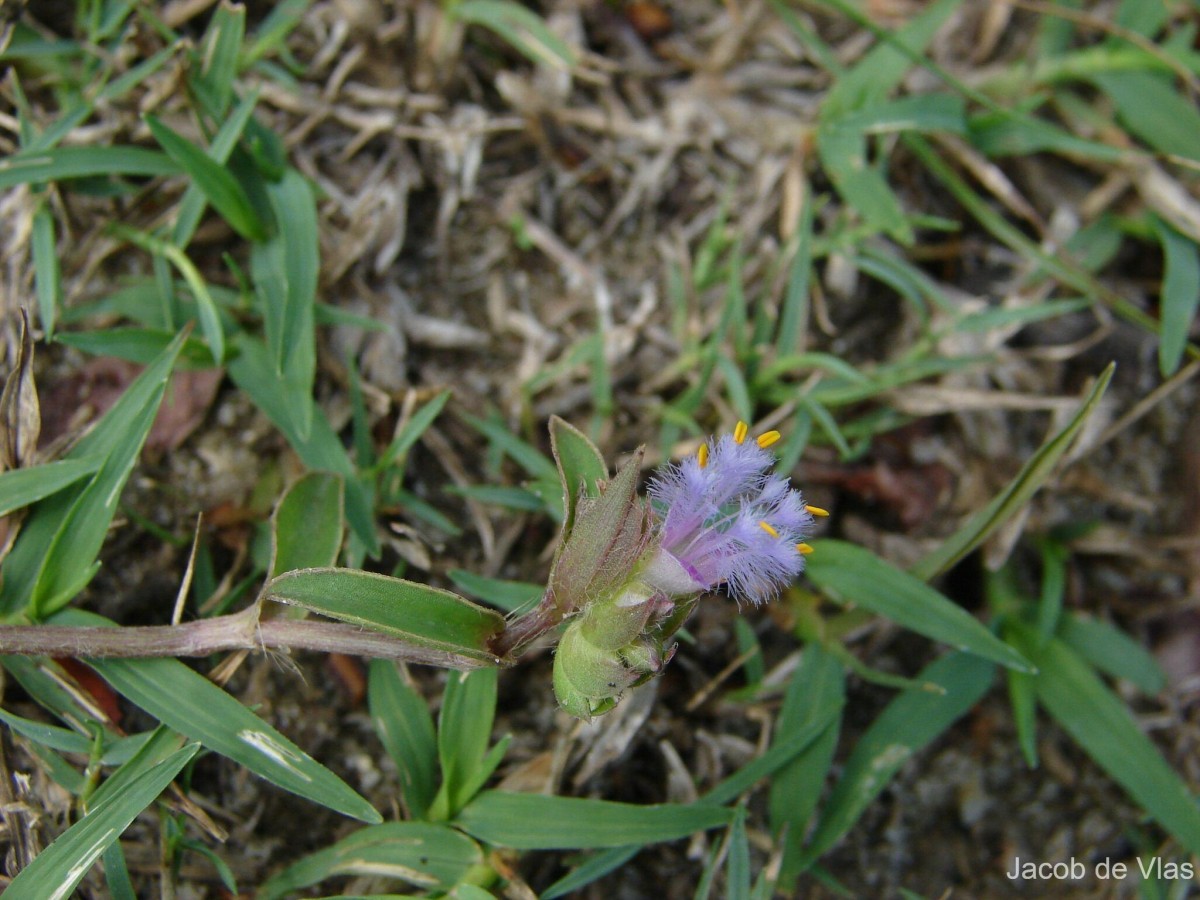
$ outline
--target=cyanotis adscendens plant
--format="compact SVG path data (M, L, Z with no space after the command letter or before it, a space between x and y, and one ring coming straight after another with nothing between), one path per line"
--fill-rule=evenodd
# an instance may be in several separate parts
M524 630L530 639L558 622L566 622L554 659L554 686L560 706L577 717L589 718L612 709L626 690L660 673L675 651L672 639L703 594L723 588L733 599L758 605L774 597L804 571L804 556L813 549L805 542L815 517L828 513L806 503L787 478L773 472L776 457L767 449L781 437L773 430L748 441L748 426L740 421L732 433L706 442L693 457L662 467L649 481L646 500L637 494L637 480L643 454L640 449L611 479L571 484L579 469L564 462L561 442L572 441L574 456L595 474L599 455L582 434L559 420L552 423L556 457L566 490L567 521L545 595ZM514 651L525 641L517 636Z

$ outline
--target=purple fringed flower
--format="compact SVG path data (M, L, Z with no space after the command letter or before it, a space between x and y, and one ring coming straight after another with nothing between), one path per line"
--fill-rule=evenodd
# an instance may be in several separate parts
M759 604L772 598L804 570L804 555L812 550L804 541L816 515L827 515L826 511L805 504L799 491L792 489L787 479L771 472L776 457L765 449L780 439L776 430L747 442L747 424L739 422L734 433L703 445L695 456L659 471L648 485L651 507L658 521L659 550L641 575L646 582L671 597L711 590L724 583L733 598Z

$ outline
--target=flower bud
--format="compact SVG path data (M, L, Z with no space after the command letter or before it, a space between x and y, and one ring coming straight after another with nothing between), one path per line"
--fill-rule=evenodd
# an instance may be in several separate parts
M771 473L776 458L766 449L780 438L774 430L748 441L748 427L740 421L732 434L707 442L694 457L660 470L649 482L649 505L635 493L639 454L603 487L599 497L579 502L575 522L553 565L547 597L559 620L568 620L554 659L554 687L563 709L586 719L612 708L624 691L658 674L675 653L673 638L703 593L723 588L735 599L759 604L773 597L804 570L804 555L813 549L804 542L816 516L828 515L824 510L807 505L785 477Z
M594 602L586 607L579 621L580 632L591 644L606 650L616 650L628 644L642 633L655 606L651 601L655 592L645 584L637 581L629 583L616 598L608 601Z
M639 673L629 669L618 651L601 648L587 640L582 629L582 620L575 620L566 629L556 651L553 672L553 681L556 695L561 706L568 712L577 717L587 719L613 706L622 693L637 679Z

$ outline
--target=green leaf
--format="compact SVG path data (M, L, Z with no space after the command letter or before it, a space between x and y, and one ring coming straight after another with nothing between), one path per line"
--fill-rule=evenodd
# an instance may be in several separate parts
M370 823L382 820L374 808L333 773L299 749L295 744L212 682L175 659L84 660L120 694L170 728L231 759L279 787L348 816ZM102 617L79 610L68 610L56 617L54 623L86 627L112 625Z
M867 157L867 143L865 135L858 129L832 122L821 126L817 135L817 147L822 166L849 207L855 210L870 227L887 233L903 244L910 244L914 237L912 229L905 216L900 201L878 169L869 164Z
M416 646L453 653L494 665L497 657L489 651L489 640L504 629L504 618L496 612L479 606L451 592L408 581L357 570L329 568L285 573L269 582L263 593L271 599L299 606L339 620L361 625L399 638Z
M222 123L207 151L208 156L216 163L223 166L229 159L243 133L252 120L253 111L257 103L257 90L244 98ZM203 214L206 203L205 194L194 181L188 187L176 210L175 224L171 236L172 243L182 248L189 244Z
M519 582L485 577L462 569L451 569L447 574L456 587L465 594L495 606L506 612L514 612L525 608L536 602L542 596L544 589L542 585L526 582Z
M773 744L770 749L735 772L703 795L701 803L714 805L730 802L752 787L759 781L772 775L794 760L816 742L838 718L841 709L826 705L811 714L803 723L790 728L788 734Z
M270 360L284 390L283 410L301 439L307 439L313 420L311 397L315 373L314 310L320 261L315 200L309 184L299 172L289 168L278 183L267 183L266 192L278 227L276 233L267 241L255 244L251 250L251 273L262 307Z
M936 0L901 29L890 35L891 41L881 42L862 58L852 69L839 75L832 88L825 96L820 113L822 120L828 120L878 104L899 85L904 76L914 64L913 56L921 51L933 38L940 27L961 4L961 0ZM840 8L851 6L846 0L835 0L833 5Z
M497 669L485 669L464 673L451 673L448 680L439 717L438 734L438 753L442 774L442 784L431 810L431 816L438 819L451 819L471 798L470 787L478 783L477 775L487 754L494 717L497 697Z
M677 805L639 805L588 799L495 791L480 793L458 816L454 824L468 833L490 844L524 850L620 847L674 840L701 831L730 825L735 813L720 806L699 804Z
M558 470L554 463L538 450L522 440L511 432L505 424L495 419L485 419L464 413L462 417L468 424L487 437L495 447L508 455L534 479L539 480L557 482L559 478Z
M0 721L4 722L12 731L36 743L64 753L88 754L92 747L92 740L84 735L72 730L50 725L21 717L0 708Z
M152 115L147 115L145 121L155 139L164 150L194 182L212 206L240 236L253 241L266 240L267 229L242 187L228 169L215 161L202 149L175 132Z
M441 412L451 395L451 391L447 390L441 392L415 412L398 431L377 464L377 468L382 469L392 465L405 455L430 426Z
M414 822L390 822L360 829L330 846L304 857L262 885L256 894L259 900L274 900L332 877L353 875L367 877L400 879L428 890L447 890L465 878L471 869L484 863L483 853L477 844L469 838L444 825Z
M161 724L147 735L128 760L100 785L87 801L91 807L106 802L108 798L119 795L126 790L130 782L146 769L170 757L184 746L186 738Z
M1006 670L1006 675L1010 702L1019 745L1027 765L1032 769L1038 767L1038 755L1036 739L1036 705L1035 692L1036 676L1012 670Z
M815 642L806 645L800 665L792 676L777 720L772 744L778 745L815 722L829 722L816 740L775 773L769 784L769 810L771 827L776 834L787 828L779 878L782 884L790 884L799 873L795 864L801 853L808 823L822 794L825 781L833 761L839 735L841 714L845 699L845 671L835 656Z
M412 818L424 819L436 793L437 741L432 718L425 700L401 675L392 661L376 659L371 661L369 672L368 700L371 719L385 749L397 766L403 802Z
M1037 615L1039 632L1045 636L1053 634L1061 617L1066 581L1069 551L1063 544L1053 540L1042 540L1040 546L1043 566L1041 591L1038 601L1038 611Z
M1015 115L1007 111L1003 114L987 113L971 119L969 126L971 144L979 151L990 156L1028 156L1044 152L1054 152L1110 164L1118 163L1126 157L1128 151L1122 148L1078 137L1049 122L1026 115Z
M1037 664L1036 692L1039 702L1089 755L1192 854L1200 854L1200 806L1184 782L1168 765L1118 697L1113 694L1074 651L1056 638L1041 642L1035 631L1014 620L1012 626L1019 636L1021 649Z
M552 452L563 487L563 507L565 512L562 529L563 536L569 535L574 523L575 514L580 499L584 497L596 498L600 496L599 484L609 478L608 468L600 452L584 433L556 415L552 416L549 424Z
M380 546L375 530L374 515L371 502L342 443L323 414L312 409L314 405L310 394L293 395L270 361L268 353L262 342L241 334L234 340L236 355L229 363L228 372L234 381L282 432L301 459L309 469L333 472L344 477L346 518L353 532L372 555L378 554ZM290 400L307 404L312 422L308 434L302 435L288 407Z
M546 505L541 495L522 488L497 485L474 485L462 486L452 485L445 488L445 493L513 510L542 512Z
M17 509L27 506L77 482L82 478L97 471L101 461L96 459L66 459L26 468L10 470L0 473L0 516L5 516Z
M0 592L0 610L8 614L31 607L34 617L46 615L68 602L94 574L98 554L116 510L119 494L138 459L139 452L152 424L183 339L181 334L134 380L96 426L76 443L65 459L92 465L99 461L97 472L85 482L52 494L34 506L5 564L5 576Z
M117 327L94 331L61 332L55 342L99 356L109 356L144 365L154 361L176 336L175 332L158 329L149 329L133 327ZM213 354L209 347L198 339L189 337L184 343L180 353L180 369L212 368Z
M1163 247L1164 267L1160 297L1160 340L1158 357L1160 373L1168 378L1179 368L1187 345L1190 329L1200 305L1200 247L1155 215L1152 220L1156 236Z
M917 688L904 691L893 700L859 740L845 765L840 779L824 807L819 823L797 867L803 871L842 839L866 808L886 787L894 775L910 757L937 737L978 702L993 682L994 667L978 657L954 652L925 668L916 679L940 686L945 692L940 694Z
M839 540L821 540L807 562L807 576L824 593L841 603L852 603L888 618L908 628L954 647L1021 671L1032 671L1031 665L1017 652L998 638L966 611L917 578L889 564L864 548Z
M1031 323L1087 310L1092 306L1092 301L1085 298L1076 298L1044 301L1034 306L1013 309L997 308L965 314L951 326L954 332L978 333L1014 326L1022 326Z
M1125 71L1096 75L1091 79L1114 103L1118 116L1129 131L1159 152L1195 161L1200 159L1195 137L1200 131L1200 114L1192 101L1174 88L1170 78L1146 71Z
M272 578L289 570L330 566L335 562L341 547L344 528L343 483L340 477L329 473L313 472L304 476L289 488L277 507L273 517L274 539L273 561L270 570Z
M812 272L812 252L815 212L812 185L803 181L803 199L798 221L792 258L788 273L787 287L779 317L774 349L778 357L786 358L801 346L801 336L807 320L809 286Z
M545 64L561 69L569 69L576 63L573 49L547 26L546 22L531 10L511 0L466 0L449 7L449 14L465 23L481 25L493 31L533 62Z
M102 854L101 859L106 884L111 900L137 900L136 890L133 885L126 863L122 847L118 839L109 845Z
M199 745L191 743L132 779L124 790L93 806L87 814L61 835L10 882L5 894L18 900L23 897L62 900L71 896L75 887L108 846L115 842L134 818L154 801L199 749Z
M113 233L171 263L184 279L195 300L197 317L202 331L210 346L213 362L218 366L224 361L225 345L223 326L214 300L206 282L195 265L180 248L169 242L117 223L110 227Z
M1149 695L1156 695L1165 689L1167 681L1165 674L1153 655L1135 640L1111 624L1075 613L1070 613L1063 617L1059 625L1057 636L1089 664L1113 677L1127 680Z
M177 175L181 173L179 166L163 153L136 147L73 146L16 154L0 161L0 189L28 183L37 183L87 177L124 175L152 177Z
M960 96L952 94L919 94L876 103L859 110L845 113L837 118L838 127L855 129L864 134L883 134L904 131L944 131L960 135L966 133L965 103Z
M642 849L639 845L616 847L595 853L565 876L552 884L539 895L541 900L555 900L579 890L627 863Z
M219 119L225 115L233 95L233 84L238 72L239 58L245 33L246 11L242 4L221 3L213 15L205 34L202 46L202 65L198 77L215 106L213 111Z
M280 51L287 37L299 23L313 0L283 0L273 5L268 15L260 22L253 41L249 47L243 50L241 64L246 68L268 55Z
M65 687L72 681L59 664L50 659L19 656L2 656L0 664L34 701L63 721L94 734L100 734L106 743L118 741L119 736L110 725L105 715L85 692Z
M1099 403L1112 377L1116 365L1110 364L1100 375L1075 414L1067 425L1046 440L1005 488L983 508L973 515L953 534L911 568L910 573L922 581L927 581L946 571L980 545L998 528L1021 510L1033 495L1052 475L1058 462L1066 453Z
M47 203L43 201L37 207L33 217L31 240L31 250L35 273L35 284L41 321L47 342L53 338L58 308L61 302L61 273L56 246L56 238L53 216Z

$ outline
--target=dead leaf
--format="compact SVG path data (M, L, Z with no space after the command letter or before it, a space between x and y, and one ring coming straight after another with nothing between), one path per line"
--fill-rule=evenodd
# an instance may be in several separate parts
M0 471L19 468L29 464L34 454L41 428L40 406L32 369L34 355L33 344L26 311L21 309L20 341L16 363L7 378L0 399Z

